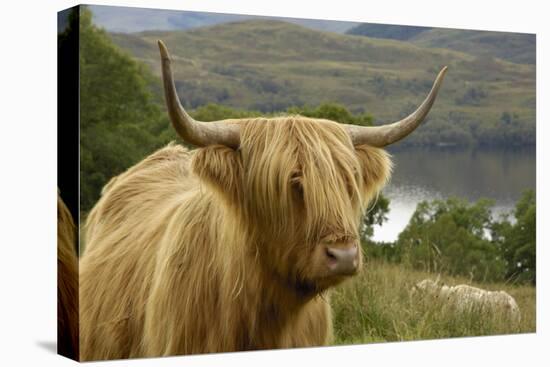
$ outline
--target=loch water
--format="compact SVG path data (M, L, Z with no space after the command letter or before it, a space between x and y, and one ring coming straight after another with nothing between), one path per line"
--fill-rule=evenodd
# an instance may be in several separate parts
M494 200L493 216L512 211L517 200L525 189L535 189L536 175L536 155L534 147L512 148L470 148L443 147L439 148L411 148L390 150L394 164L394 170L390 181L383 191L384 195L390 199L390 210L387 221L381 226L375 226L373 240L378 241L394 241L406 226L418 203L423 200L444 199L451 197L460 197L472 202L482 198L488 198Z

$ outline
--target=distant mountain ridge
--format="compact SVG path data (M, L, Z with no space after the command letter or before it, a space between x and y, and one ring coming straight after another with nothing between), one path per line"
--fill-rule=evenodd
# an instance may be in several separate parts
M482 31L435 28L419 34L410 40L417 45L425 47L433 47L450 49L463 52L482 57L496 57L505 60L517 63L534 65L536 62L536 34L531 34L504 32Z
M222 24L182 31L150 31L132 34L110 33L114 42L139 60L148 64L155 75L160 76L160 68L157 40L162 39L171 51L177 89L183 104L189 108L196 108L212 102L237 109L262 111L266 113L283 111L292 106L316 106L325 102L338 102L353 112L367 112L373 115L376 123L383 123L401 118L411 112L427 94L438 71L446 64L450 68L440 94L422 132L409 139L407 143L430 144L464 144L473 139L481 139L490 142L495 131L504 134L503 140L511 139L512 129L522 136L513 142L534 144L535 118L535 66L528 64L518 64L493 57L481 57L469 53L434 47L425 47L412 42L321 32L281 21L257 19ZM155 90L161 99L160 86Z
M401 40L408 40L421 33L431 30L431 27L407 26L397 25L362 23L346 31L346 34L366 36L375 38L379 38Z
M128 33L134 33L146 31L169 31L186 30L248 20L277 20L295 24L314 30L364 36L375 38L409 41L420 46L449 49L468 53L474 55L496 57L513 62L519 63L534 64L536 60L535 52L536 40L535 35L514 33L449 29L417 26L365 23L325 20L271 17L237 14L210 13L204 12L155 9L109 6L88 5L93 14L94 23L104 28L109 32Z
M91 5L87 7L92 11L94 23L110 32L131 33L153 30L184 30L215 25L225 23L255 19L262 20L273 19L282 20L316 30L343 33L360 23L354 22L308 19L272 17L249 15L216 13L142 8Z
M528 34L505 32L481 31L409 26L363 23L348 30L346 34L379 38L401 40L407 40L419 46L441 48L464 52L483 57L495 57L517 63L536 64L536 35Z

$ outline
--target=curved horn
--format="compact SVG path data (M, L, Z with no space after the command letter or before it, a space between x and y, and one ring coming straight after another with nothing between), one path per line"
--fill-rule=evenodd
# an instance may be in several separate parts
M345 125L347 131L351 138L354 145L358 145L365 144L376 147L384 147L400 140L404 138L417 128L428 114L435 100L447 70L446 65L439 73L435 81L431 90L426 98L416 110L408 116L401 120L390 124L379 126L367 126Z
M217 121L218 122L202 122L194 120L184 109L181 104L177 95L172 73L170 56L166 47L162 41L158 39L158 44L160 51L162 67L162 74L164 91L167 108L173 126L180 137L186 142L199 147L215 144L219 144L234 148L238 148L240 141L240 127L237 123Z

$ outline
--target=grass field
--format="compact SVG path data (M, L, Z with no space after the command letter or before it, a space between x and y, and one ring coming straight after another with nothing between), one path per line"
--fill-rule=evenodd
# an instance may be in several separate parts
M535 287L524 285L520 286L501 283L471 283L468 279L442 276L441 281L447 285L466 284L489 290L504 290L514 297L521 311L521 321L519 325L513 325L500 315L491 315L486 312L468 312L458 313L448 307L441 301L426 297L413 296L410 291L412 285L423 279L430 278L435 279L437 275L408 269L404 266L375 261L367 262L363 273L337 288L331 295L331 301L333 312L335 344L360 344L378 342L415 340L520 333L536 332L536 296Z

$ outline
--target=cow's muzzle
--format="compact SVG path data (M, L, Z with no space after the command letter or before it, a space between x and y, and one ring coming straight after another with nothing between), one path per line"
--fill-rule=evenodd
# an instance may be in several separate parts
M359 252L357 243L353 243L345 246L325 246L325 253L328 267L331 275L352 275L357 273L359 264Z

